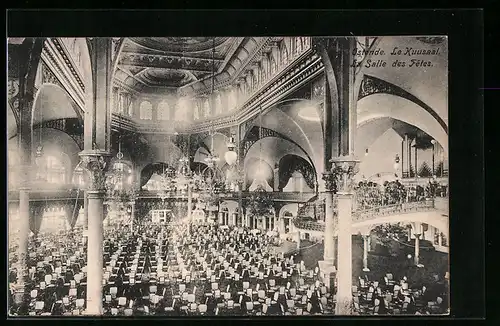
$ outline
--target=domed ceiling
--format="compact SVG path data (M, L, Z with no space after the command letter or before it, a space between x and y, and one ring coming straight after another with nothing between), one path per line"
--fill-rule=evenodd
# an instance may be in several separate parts
M210 76L213 69L217 72L241 41L239 38L219 37L135 37L125 39L123 47L119 57L115 76L119 84L129 87L138 92L156 93L185 86Z

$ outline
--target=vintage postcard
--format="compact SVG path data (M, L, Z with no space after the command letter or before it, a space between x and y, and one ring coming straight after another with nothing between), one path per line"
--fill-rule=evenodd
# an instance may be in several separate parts
M449 315L448 112L448 37L441 35L382 36L296 36L186 37L62 37L8 38L8 176L9 316L206 316L403 315Z

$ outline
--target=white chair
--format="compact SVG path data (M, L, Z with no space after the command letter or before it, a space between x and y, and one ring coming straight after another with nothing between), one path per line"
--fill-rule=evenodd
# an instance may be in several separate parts
M132 316L133 314L133 310L130 308L128 308L124 310L124 315L127 316Z
M112 299L112 296L107 294L105 296L105 301L106 303L110 303Z
M124 307L126 305L126 301L127 301L126 297L119 297L118 300L118 305Z
M76 307L80 309L83 308L85 301L84 299L77 299L76 302Z
M35 304L35 310L37 310L38 311L43 309L45 305L45 302L43 301L36 301Z
M211 289L213 290L217 290L218 288L218 283L214 282L212 283L211 284Z
M254 307L253 302L246 302L246 307L247 311L252 311Z
M250 285L249 282L245 281L244 283L243 281L243 288L244 290L248 289Z
M200 304L198 307L199 312L202 314L206 313L207 312L207 308L208 308L206 304Z
M75 288L70 288L69 291L69 296L72 297L76 297L77 295L77 289Z

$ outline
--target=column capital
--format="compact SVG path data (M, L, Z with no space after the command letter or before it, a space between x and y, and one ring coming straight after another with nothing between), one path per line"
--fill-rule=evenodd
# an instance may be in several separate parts
M109 167L109 163L111 158L111 153L103 151L91 150L93 151L83 151L78 154L81 158L82 168L85 169L88 175L87 191L90 197L93 193L105 191L106 187L106 177L105 173Z
M352 155L342 156L333 158L329 161L332 163L332 172L334 176L337 189L339 194L351 194L353 190L354 186L354 177L359 171L359 165L360 161L356 157Z
M326 191L331 192L335 191L335 177L334 173L330 171L327 171L322 173L322 180L326 181L325 182L325 187Z

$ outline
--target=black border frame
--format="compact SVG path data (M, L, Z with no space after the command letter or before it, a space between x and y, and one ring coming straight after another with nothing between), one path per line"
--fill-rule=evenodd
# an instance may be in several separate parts
M484 188L483 105L483 62L483 45L484 12L479 9L447 10L275 10L186 10L154 11L137 9L116 11L105 10L11 10L7 12L7 37L62 36L196 36L226 35L231 36L272 35L320 35L324 36L353 35L449 35L449 76L450 174L451 178L450 187L450 231L451 317L407 317L391 316L390 320L439 320L456 318L483 319L486 313L485 286ZM312 316L308 318L280 318L276 320L289 320L320 322L334 319L355 320L376 318L364 317L353 317L349 318ZM135 320L147 320L192 322L193 318L172 318L134 317ZM222 322L234 319L249 320L249 317L237 318L220 318L195 319ZM89 318L95 320L109 320L114 318ZM270 320L270 318L255 318L251 320ZM77 318L89 322L88 317ZM14 320L27 320L22 317Z

